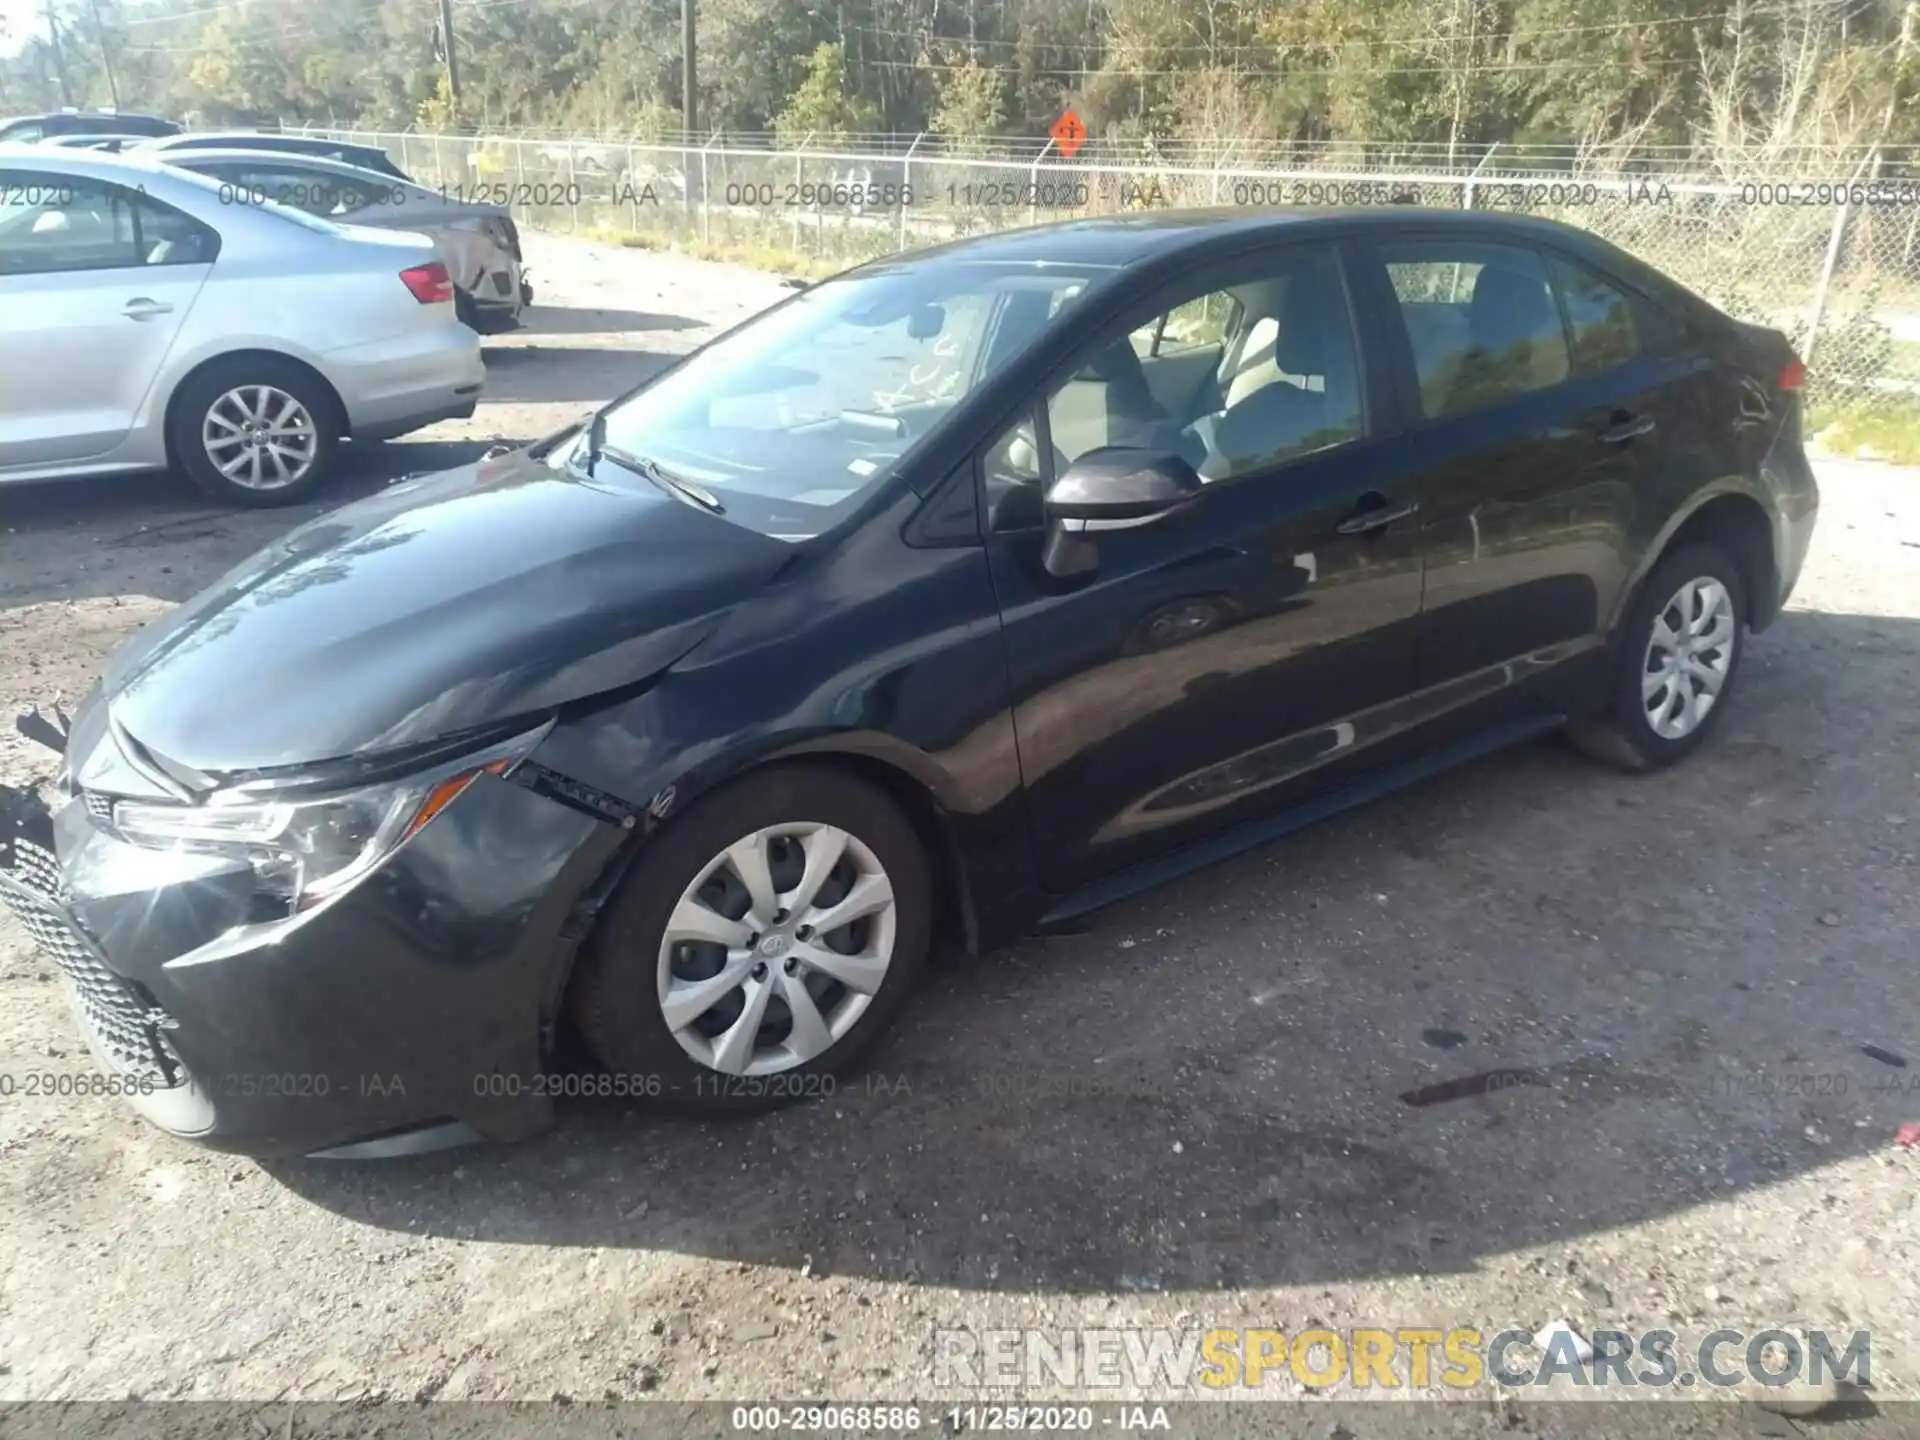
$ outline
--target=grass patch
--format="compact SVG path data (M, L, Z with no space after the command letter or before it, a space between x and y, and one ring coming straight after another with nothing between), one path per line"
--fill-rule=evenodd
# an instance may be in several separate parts
M856 262L830 257L816 257L765 244L710 242L642 232L597 228L586 232L586 238L623 247L671 253L699 259L740 265L789 277L815 279L837 274Z
M1920 405L1858 400L1848 401L1816 402L1809 406L1806 421L1806 432L1819 447L1833 453L1920 466Z

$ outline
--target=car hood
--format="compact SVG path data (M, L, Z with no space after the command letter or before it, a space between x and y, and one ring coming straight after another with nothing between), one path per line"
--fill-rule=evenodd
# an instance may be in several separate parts
M377 753L528 715L649 678L699 644L733 605L765 584L794 553L792 546L704 512L622 472L619 483L600 485L520 452L423 479L407 481L294 530L128 643L110 661L99 692L112 721L164 766L216 776Z

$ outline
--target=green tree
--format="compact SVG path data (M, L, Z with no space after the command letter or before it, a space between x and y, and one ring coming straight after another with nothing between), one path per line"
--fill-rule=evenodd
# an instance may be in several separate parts
M861 97L848 94L842 48L839 44L823 43L816 47L808 63L806 76L775 120L775 133L783 145L811 144L815 149L846 145L857 135L871 126L872 106Z
M962 152L997 134L1005 122L1008 76L1001 70L987 68L970 58L945 72L929 128L949 141L955 149Z

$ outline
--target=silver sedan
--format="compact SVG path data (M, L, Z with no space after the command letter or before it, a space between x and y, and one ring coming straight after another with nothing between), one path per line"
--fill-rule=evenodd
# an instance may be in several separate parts
M158 151L169 165L209 176L229 187L229 197L238 201L270 199L342 224L414 231L428 236L449 268L457 288L456 309L465 323L486 334L519 327L531 291L523 275L518 231L504 207L456 199L423 186L339 161L311 156L242 149L169 149Z
M417 234L343 227L269 201L238 203L214 181L135 157L0 144L0 484L177 467L218 498L248 506L287 503L308 497L324 480L340 441L389 438L443 419L472 415L485 379L478 336L455 317L453 279L429 240Z

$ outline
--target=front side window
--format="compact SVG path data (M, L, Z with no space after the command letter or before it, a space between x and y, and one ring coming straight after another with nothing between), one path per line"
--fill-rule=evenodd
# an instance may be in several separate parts
M728 519L790 539L817 534L896 470L910 449L974 390L1068 313L1088 286L1108 272L1102 266L905 263L877 266L812 288L692 356L681 366L607 412L605 443L710 491ZM584 438L571 457L576 465L584 454Z
M1041 519L1040 493L1069 465L1092 450L1117 446L1174 451L1188 460L1206 484L1249 477L1316 451L1359 439L1364 432L1361 377L1339 256L1331 248L1303 246L1248 265L1244 278L1180 296L1148 321L1100 340L1045 397L1045 454L1033 420L1024 416L986 450L983 467L988 515L995 530L1029 529Z
M1485 409L1564 381L1572 370L1559 310L1540 257L1532 250L1490 244L1435 241L1382 246L1381 253L1414 361L1422 412L1429 419L1454 417Z

